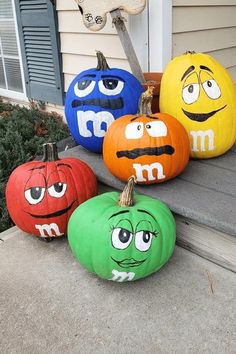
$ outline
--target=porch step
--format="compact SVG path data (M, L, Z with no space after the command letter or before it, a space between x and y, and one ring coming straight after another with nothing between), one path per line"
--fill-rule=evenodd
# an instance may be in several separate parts
M176 225L177 231L177 238L176 242L179 246L188 250L223 267L236 273L236 238L232 236L213 229L184 217L177 214L175 214ZM114 188L105 185L99 184L99 193L102 193L114 191Z
M176 216L177 226L177 243L181 246L219 265L236 272L236 166L236 153L235 148L223 156L211 160L191 161L185 171L178 177L170 181L158 185L142 186L136 186L136 191L159 199L166 203ZM79 158L89 164L95 173L100 183L103 183L103 190L122 190L125 184L110 174L103 162L102 156L90 152L84 149L79 145L60 154L61 158L71 156Z
M177 245L178 245L194 253L219 265L231 271L236 272L236 239L231 236L226 234L189 220L189 219L176 215L177 233Z
M19 229L15 226L11 228L6 230L1 233L0 234L0 245L2 241L3 242L4 242L9 239L17 235L18 232L19 234Z

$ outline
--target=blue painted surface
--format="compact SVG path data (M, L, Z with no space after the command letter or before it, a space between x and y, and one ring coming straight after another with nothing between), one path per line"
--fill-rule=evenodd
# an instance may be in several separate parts
M140 96L143 91L143 88L139 81L130 73L124 70L115 68L104 70L98 70L95 68L84 71L77 75L70 85L66 96L65 109L65 113L69 129L77 144L81 145L88 150L97 153L102 153L103 138L110 124L116 119L124 115L137 113L138 109L138 104Z

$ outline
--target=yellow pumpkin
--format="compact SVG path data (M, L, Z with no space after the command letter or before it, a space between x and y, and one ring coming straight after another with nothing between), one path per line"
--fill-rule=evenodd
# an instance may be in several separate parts
M160 96L160 111L170 114L179 120L184 126L188 132L191 144L191 157L196 158L209 158L218 156L224 153L232 147L236 140L236 92L234 82L225 68L211 56L202 53L189 52L173 59L168 65L164 72L161 83Z

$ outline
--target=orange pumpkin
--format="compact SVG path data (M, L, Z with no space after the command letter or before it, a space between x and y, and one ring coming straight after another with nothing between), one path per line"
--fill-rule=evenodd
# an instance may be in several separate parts
M186 166L189 160L190 150L190 144L187 132L180 122L170 115L163 113L158 113L152 114L151 110L152 96L153 89L149 87L147 91L140 97L139 112L135 115L126 115L113 122L109 128L105 136L103 148L103 156L105 164L111 173L122 181L127 181L130 176L135 176L138 184L150 184L163 182L173 178L182 172Z

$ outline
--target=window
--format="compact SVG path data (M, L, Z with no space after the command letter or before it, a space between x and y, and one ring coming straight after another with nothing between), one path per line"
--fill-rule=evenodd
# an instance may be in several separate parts
M61 105L63 104L64 94L59 46L57 23L57 16L55 6L55 1L51 0L0 0L0 95L15 99L15 98L26 99L28 98Z
M11 0L1 0L0 5L0 89L0 93L9 95L9 91L13 91L11 94L14 98L14 94L13 92L20 93L24 92L22 76L22 68L20 59L19 48L19 44L17 36L17 32L15 20L14 11L13 5Z

